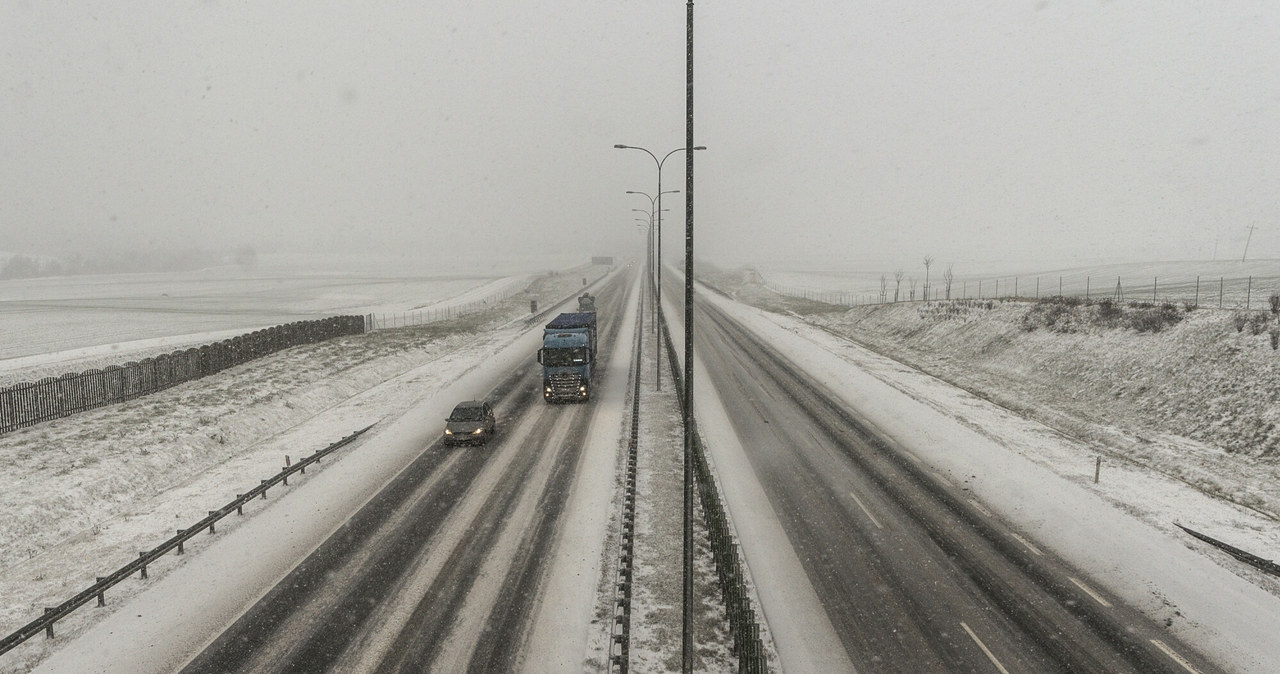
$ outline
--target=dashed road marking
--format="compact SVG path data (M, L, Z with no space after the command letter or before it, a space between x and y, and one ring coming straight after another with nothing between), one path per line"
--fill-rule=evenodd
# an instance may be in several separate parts
M1069 580L1080 588L1101 605L1109 608L1112 606L1108 601L1098 594L1091 588L1081 581L1073 577L1069 577Z
M1034 554L1038 556L1043 556L1043 552L1030 542L1015 532L1010 532L1010 535L1018 541Z
M969 503L980 512L984 515L988 517L993 517L992 513L987 509L983 505L977 501L973 499L969 499Z
M959 623L972 639L980 648L997 669L1004 674L1009 674L1008 670L1003 666L983 642L969 626L963 620Z
M1194 667L1191 663L1186 660L1175 651L1162 641L1157 639L1152 639L1151 643L1184 668L1184 669L1193 674L1200 674L1199 670Z
M883 527L871 512L853 492L849 492L850 497L853 499L866 515L877 528L883 529Z

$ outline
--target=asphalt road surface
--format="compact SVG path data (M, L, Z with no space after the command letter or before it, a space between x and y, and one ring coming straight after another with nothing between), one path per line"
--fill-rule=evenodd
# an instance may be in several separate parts
M506 378L487 398L496 401L498 431L486 446L445 447L438 442L424 449L423 454L185 667L184 672L335 672L518 671L558 529L565 525L561 516L584 449L584 438L595 404L547 405L541 398L541 371L530 354L529 363ZM597 302L602 319L597 372L603 377L617 332L623 314L627 275L619 274L599 292Z
M957 487L883 440L822 386L707 303L698 305L696 346L765 494L801 564L850 662L861 672L1214 672L1218 670L1153 622L1097 588L1088 578L1017 535Z

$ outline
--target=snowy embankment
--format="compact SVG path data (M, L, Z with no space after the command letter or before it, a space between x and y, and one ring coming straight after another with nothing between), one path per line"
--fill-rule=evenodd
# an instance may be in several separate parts
M450 407L460 399L482 396L504 365L527 358L536 348L537 334L522 327L531 296L568 298L581 291L581 277L599 278L607 270L597 267L542 278L487 312L413 329L383 331L299 347L134 401L113 405L0 436L0 461L7 467L0 478L0 563L0 632L7 634L39 615L45 606L56 605L190 523L279 470L286 457L310 453L372 422L400 420L390 426L382 423L356 445L339 453L339 461L359 464L334 471L329 460L319 474L274 492L260 507L264 510L288 501L317 513L322 526L342 521L342 508L358 503L361 493L377 486L433 438ZM184 557L170 555L151 567L148 581L125 581L106 593L108 608L116 608L222 537L193 538ZM35 638L0 658L0 672L25 671L67 641ZM102 617L104 610L84 607L56 625L61 637L77 634ZM330 483L337 506L313 486L308 499L280 499L277 495L304 488L310 482ZM218 525L219 534L233 532L243 521L231 517ZM254 572L270 576L281 571L268 564ZM306 518L285 514L282 519L300 526ZM528 344L516 342L527 334L533 336Z
M999 314L1018 307L995 304L967 320L932 317L910 304L848 310L789 298L780 298L752 284L716 282L741 299L797 314L794 318L729 302L722 304L880 427L886 436L966 489L998 516L1081 569L1109 590L1165 624L1182 638L1234 671L1270 671L1280 661L1280 643L1269 632L1280 621L1280 582L1188 537L1173 525L1175 520L1267 557L1280 555L1280 528L1269 514L1227 501L1204 479L1196 487L1188 475L1210 474L1225 483L1262 482L1256 468L1260 465L1274 475L1274 464L1258 451L1259 457L1225 452L1193 441L1152 434L1142 446L1168 444L1158 453L1138 453L1115 438L1132 438L1156 420L1130 411L1112 416L1085 416L1079 402L1099 399L1098 406L1125 402L1123 376L1111 380L1108 369L1130 361L1118 355L1133 350L1133 373L1175 358L1184 340L1195 345L1196 358L1215 359L1215 347L1226 353L1216 362L1219 370L1246 362L1238 336L1227 319L1229 333L1218 342L1177 338L1177 329L1196 336L1222 329L1223 324L1195 315L1164 334L1059 335L1019 328L1020 322ZM1150 391L1161 373L1176 378L1177 365L1154 369L1145 388L1135 384L1134 392ZM1198 390L1194 379L1160 389L1191 397ZM1052 368L1072 361L1097 361L1064 374ZM1101 479L1093 483L1096 456L1105 455ZM1088 382L1116 381L1102 396ZM875 345L899 360L860 347L854 340ZM1135 340L1154 339L1163 350L1139 346ZM771 592L758 574L762 597ZM1060 432L1038 420L1043 417L1063 430ZM1005 370L989 366L994 362L1009 362ZM942 380L950 378L964 385L962 389ZM778 635L780 654L788 645ZM902 361L922 362L921 370Z
M969 302L867 307L809 317L814 323L939 376L1088 443L1108 460L1131 462L1160 471L1209 493L1280 519L1280 411L1273 402L1280 396L1280 355L1271 348L1267 334L1235 329L1231 312L1204 310L1185 312L1180 321L1156 333L1093 325L1082 319L1072 333L1034 326L1042 309L1028 302ZM1280 555L1280 547L1257 552ZM1087 314L1089 308L1074 307L1070 311Z

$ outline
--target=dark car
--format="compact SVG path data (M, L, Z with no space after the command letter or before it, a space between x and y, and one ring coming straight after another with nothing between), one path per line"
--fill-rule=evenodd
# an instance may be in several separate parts
M446 444L453 445L465 443L485 444L496 430L496 417L492 406L488 402L472 400L459 403L447 419L443 437Z

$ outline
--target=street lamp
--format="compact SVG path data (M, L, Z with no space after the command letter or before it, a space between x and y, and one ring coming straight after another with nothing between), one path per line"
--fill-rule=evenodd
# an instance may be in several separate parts
M642 191L627 190L626 194L634 194L643 196L649 199L651 204L651 219L656 213L656 209L655 202L659 195L650 195ZM651 265L650 271L656 285L657 267L655 262L658 256L656 252L650 261ZM655 335L659 334L657 322L656 318L658 306L656 296L653 303L653 308L655 319L653 322ZM660 194L670 194L679 193L681 190L666 190ZM670 209L663 209L664 211Z
M646 230L647 235L646 242L646 268L652 275L653 267L654 239L655 234L652 214L643 212L639 209L632 209L643 213L648 216L645 220L638 217L634 218L637 227ZM653 288L651 275L649 288ZM647 293L652 297L652 292ZM654 315L656 323L656 311Z
M651 151L646 148L621 144L615 144L615 149L631 149L643 151L653 159L657 167L657 192L655 209L656 213L656 228L657 234L656 245L657 251L655 263L657 268L656 301L660 308L661 294L661 200L663 192L662 187L662 168L667 158L676 153L689 150L688 146L674 149L660 159ZM657 360L657 387L660 391L661 371L660 367L661 353L661 333L658 337ZM695 146L691 150L706 150L706 146Z

